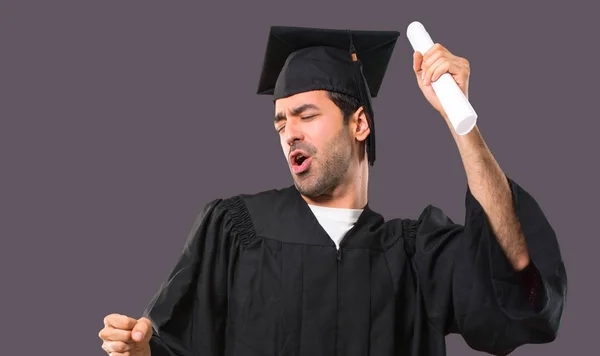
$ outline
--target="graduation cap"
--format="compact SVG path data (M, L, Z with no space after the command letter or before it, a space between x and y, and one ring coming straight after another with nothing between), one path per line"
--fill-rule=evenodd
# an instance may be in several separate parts
M375 137L374 118L371 99L377 96L397 40L400 34L398 31L382 31L350 30L278 26L271 26L262 71L258 87L258 94L272 95L275 100L303 92L315 90L326 90L348 95L358 100L365 109L371 133L367 139L367 152L370 165L375 162Z

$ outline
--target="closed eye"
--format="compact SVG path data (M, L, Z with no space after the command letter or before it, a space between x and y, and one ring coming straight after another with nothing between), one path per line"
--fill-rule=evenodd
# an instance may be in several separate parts
M306 121L304 120L309 120L314 118L319 115L318 114L314 114L312 115L308 115L300 117L301 120ZM285 125L283 125L278 128L276 128L277 133L281 133L285 127Z

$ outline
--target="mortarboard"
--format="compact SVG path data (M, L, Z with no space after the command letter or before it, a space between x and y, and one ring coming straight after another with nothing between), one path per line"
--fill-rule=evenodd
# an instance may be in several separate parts
M311 90L325 90L345 94L356 98L365 108L371 132L367 140L367 153L372 166L375 159L375 137L374 118L371 99L377 96L397 40L400 34L398 31L382 31L350 30L278 26L272 26L270 29L263 66L258 88L258 94L272 95L275 100Z

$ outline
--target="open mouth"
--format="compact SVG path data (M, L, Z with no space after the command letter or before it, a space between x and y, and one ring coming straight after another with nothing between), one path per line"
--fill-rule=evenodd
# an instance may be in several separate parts
M294 172L294 173L299 174L305 171L309 168L311 159L309 155L304 152L300 151L296 151L291 154L290 159L290 163Z
M306 157L301 154L297 156L296 156L294 160L295 165L302 165L302 164L306 159L308 157Z

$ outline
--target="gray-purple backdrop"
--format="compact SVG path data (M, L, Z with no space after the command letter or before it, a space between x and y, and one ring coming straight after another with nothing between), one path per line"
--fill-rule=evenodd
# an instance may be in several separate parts
M286 186L292 182L272 124L273 108L270 97L255 95L270 25L399 30L401 34L375 107L378 138L378 160L371 174L370 204L386 216L414 217L429 203L442 207L455 221L463 221L465 182L464 170L447 126L422 97L412 71L412 50L405 36L406 25L419 19L435 40L471 62L470 99L480 117L478 127L504 170L537 198L560 238L569 280L569 296L559 337L553 344L522 347L514 355L590 355L597 339L598 311L598 222L598 74L597 15L592 2L386 1L241 1L233 2L77 1L3 1L0 5L0 207L1 341L2 355L104 355L98 335L104 315L115 312L138 317L178 257L196 214L210 199ZM474 355L459 337L448 337L449 355Z

